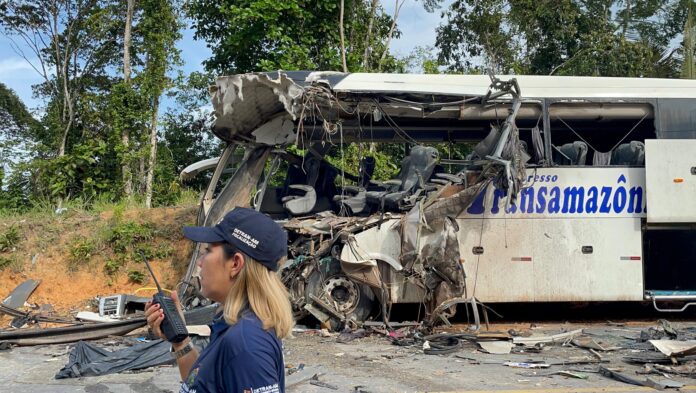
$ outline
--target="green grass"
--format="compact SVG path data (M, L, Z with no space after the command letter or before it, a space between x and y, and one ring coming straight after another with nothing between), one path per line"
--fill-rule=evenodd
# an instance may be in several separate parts
M21 239L21 235L18 226L12 225L2 232L0 232L0 252L5 252L12 251L19 243Z
M71 271L76 271L81 266L88 264L96 250L96 243L94 239L86 238L78 239L73 241L69 248L68 269Z

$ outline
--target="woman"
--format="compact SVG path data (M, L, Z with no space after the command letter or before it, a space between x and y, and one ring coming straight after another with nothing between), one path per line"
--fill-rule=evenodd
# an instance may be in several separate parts
M292 312L287 292L276 272L287 255L287 233L271 219L252 209L236 208L230 212L214 227L184 227L184 236L193 241L205 243L205 253L199 258L201 293L206 297L221 304L221 310L216 316L211 327L210 343L200 354L192 346L189 337L180 343L173 343L172 347L183 381L180 392L251 392L284 393L284 366L281 339L289 335L293 325ZM145 313L149 327L160 337L164 338L160 328L164 313L158 306L147 303ZM181 313L181 307L174 292L172 298Z

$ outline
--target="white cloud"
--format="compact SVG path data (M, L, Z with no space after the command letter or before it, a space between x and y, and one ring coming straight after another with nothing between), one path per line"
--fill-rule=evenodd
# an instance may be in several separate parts
M21 58L16 57L0 60L0 76L6 77L9 74L16 73L35 72L29 63L25 60Z

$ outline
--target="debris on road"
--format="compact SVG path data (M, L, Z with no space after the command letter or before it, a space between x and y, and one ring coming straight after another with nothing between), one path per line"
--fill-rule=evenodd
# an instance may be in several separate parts
M492 354L507 354L511 352L513 345L510 341L477 341L478 345L486 352Z
M568 332L547 336L513 337L513 344L521 344L527 346L534 346L538 344L564 343L582 334L584 330L579 329Z
M667 356L672 357L679 357L696 354L696 341L686 341L664 340L650 340L649 342L658 350Z
M17 309L23 307L28 299L38 286L41 282L41 280L28 279L20 284L12 290L8 296L4 299L2 303L3 305L13 309Z
M502 364L509 367L518 368L534 369L539 368L547 368L551 367L551 365L546 363L539 363L517 362L506 362Z
M309 381L310 384L321 387L327 388L333 390L338 390L338 387L328 383L319 380L319 374L314 374L314 375Z

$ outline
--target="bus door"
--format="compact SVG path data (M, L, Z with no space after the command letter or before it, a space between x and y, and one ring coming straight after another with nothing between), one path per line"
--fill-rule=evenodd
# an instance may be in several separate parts
M646 140L646 157L647 219L644 228L644 271L646 295L653 300L696 300L696 140L660 139L658 140Z

